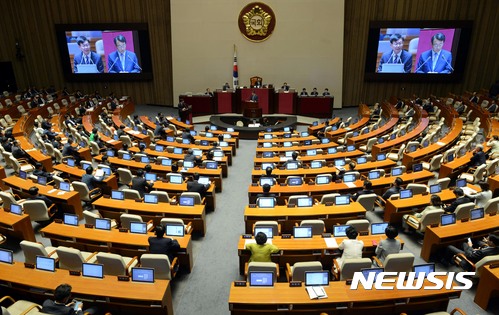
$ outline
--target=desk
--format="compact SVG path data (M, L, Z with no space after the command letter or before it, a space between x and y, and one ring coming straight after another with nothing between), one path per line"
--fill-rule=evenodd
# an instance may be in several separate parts
M192 116L210 115L216 112L214 108L214 97L209 96L204 94L200 95L184 94L179 95L179 100L183 99L187 104L192 106Z
M4 167L0 166L0 189L4 190L8 190L9 188L3 183L3 179L6 178L6 173Z
M81 181L84 174L87 174L84 170L77 167L71 167L66 164L61 163L54 166L55 170L65 173L69 175L71 180ZM102 183L97 184L97 187L101 188L102 192L106 194L111 194L111 190L118 190L117 176L112 174L104 179L103 179Z
M297 207L289 208L286 206L277 206L274 208L251 208L247 206L244 213L245 227L245 232L252 235L252 226L257 221L266 220L278 221L281 226L281 232L284 233L292 234L295 223L299 223L303 220L310 219L320 219L324 221L328 232L332 232L332 226L338 223L343 224L352 219L364 218L366 213L365 208L357 202L353 202L347 206L327 206L323 204L314 205L313 207Z
M490 269L490 266L484 266L482 270L474 301L478 305L483 309L486 310L490 300L493 296L497 296L499 289L499 268Z
M31 180L29 179L24 180L19 177L15 176L11 176L3 180L6 185L10 187L13 191L18 192L23 196L28 196L27 192L31 187L35 186L39 188L39 194L44 195L48 197L57 204L58 208L65 212L73 213L78 215L80 219L83 218L83 210L80 197L78 193L74 191L61 193L63 192L56 189L52 186L47 186L36 184Z
M39 231L42 236L51 240L52 246L56 247L61 246L73 247L85 251L93 252L95 251L110 252L130 257L137 256L140 258L141 255L149 252L149 247L148 238L155 235L151 231L147 235L121 232L117 229L112 229L108 231L87 228L83 225L75 226L66 225L53 222ZM189 272L191 272L193 265L193 252L191 239L191 235L186 235L183 237L174 237L179 243L181 249L178 255L179 264Z
M326 154L318 154L314 156L301 156L297 159L302 162L310 162L314 160L331 160L345 158L351 158L361 156L366 154L358 149L353 151L347 152L340 152L332 154L327 154L328 151L324 151ZM283 164L292 158L283 156L283 157L276 156L272 158L264 158L262 157L258 158L258 157L254 158L254 166L258 166L265 162L272 163Z
M152 284L118 281L116 276L106 276L102 279L95 279L78 276L71 276L67 270L57 269L54 273L25 268L23 263L17 262L11 265L4 264L0 270L0 278L5 286L0 286L1 295L11 295L15 292L29 300L34 300L41 304L46 298L52 298L54 289L63 282L72 285L72 296L77 299L85 301L85 306L95 305L103 310L110 311L116 314L152 314L173 315L173 308L170 284L170 280L157 280Z
M183 192L187 192L187 183L177 184L173 184L160 181L156 181L153 185L153 189L162 191L166 191L170 194L173 193L179 196ZM206 193L206 207L211 210L215 210L216 206L216 201L215 186L213 182L208 189Z
M36 240L34 232L29 215L26 214L18 215L3 211L1 208L0 213L0 231L4 234L10 235L18 238L21 240L26 240L30 241L35 242Z
M204 236L206 232L205 205L196 205L191 207L175 205L171 205L167 203L149 204L127 200L122 201L102 197L94 201L93 205L100 210L103 217L113 218L119 221L120 215L124 213L136 214L141 215L143 220L146 221L153 220L155 225L159 224L162 218L180 218L184 220L184 223L192 222L192 226L195 231L199 231Z
M298 97L296 114L299 115L316 117L323 118L329 118L332 116L334 100L334 97L330 96L319 96L315 97L313 96L311 97Z
M444 248L449 245L455 245L459 247L468 237L472 238L480 238L487 235L489 233L497 230L499 226L499 215L495 216L486 216L485 218L467 222L456 222L456 224L442 227L427 227L424 237L423 244L420 255L426 262L430 261L431 255Z
M428 312L447 309L450 298L459 298L461 291L449 289L431 290L378 290L374 289L369 291L362 289L350 290L344 281L331 282L324 288L329 298L325 299L311 300L303 287L289 287L289 283L276 283L273 288L236 287L232 283L229 298L229 307L231 315L250 314L312 314L316 315L322 312L341 315L394 314L419 310Z
M312 135L316 135L317 133L318 132L326 127L326 123L327 121L327 126L335 124L340 120L338 119L340 118L336 117L332 119L327 119L326 122L320 123L318 125L314 126L312 125L308 126L307 131L308 133Z

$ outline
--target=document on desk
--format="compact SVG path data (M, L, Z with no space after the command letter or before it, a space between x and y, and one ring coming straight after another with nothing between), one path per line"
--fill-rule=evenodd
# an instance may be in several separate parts
M471 188L467 187L461 187L463 191L466 195L475 194L477 191Z
M56 194L59 195L64 195L65 193L65 191L60 191Z
M47 192L49 193L53 193L57 191L57 189L52 189Z
M279 160L282 161L287 161L288 159L288 157L280 157Z
M436 143L440 146L445 146L446 144L446 143L439 141Z
M323 287L321 286L310 286L305 288L311 300L312 299L324 299L328 297Z
M358 186L353 182L347 182L349 183L345 183L346 186L350 188L355 188Z
M328 237L324 238L325 243L327 248L338 248L338 246L337 242L335 238L326 238Z

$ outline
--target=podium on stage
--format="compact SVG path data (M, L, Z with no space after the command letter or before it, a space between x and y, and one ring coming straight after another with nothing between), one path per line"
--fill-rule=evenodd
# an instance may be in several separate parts
M248 101L242 101L243 112L243 116L247 118L261 118L262 116L262 108L259 107L259 103L258 102Z

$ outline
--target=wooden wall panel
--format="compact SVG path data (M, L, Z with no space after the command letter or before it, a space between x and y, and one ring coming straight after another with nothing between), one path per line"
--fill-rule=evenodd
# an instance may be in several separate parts
M0 61L13 61L18 87L25 87L31 84L39 86L46 86L53 84L57 87L66 86L72 90L77 89L87 92L99 90L102 95L115 91L119 96L124 94L133 96L137 103L166 104L172 104L173 100L172 89L172 80L170 16L170 0L70 0L2 0L0 4L2 15L0 26L2 30L0 50ZM66 83L63 77L59 51L56 41L54 24L94 23L128 23L148 23L151 43L151 56L154 67L153 71L154 79L150 81L128 82L108 82ZM16 59L15 43L17 38L20 42L25 56L23 60Z
M417 94L424 97L432 94L443 96L450 92L460 93L466 90L478 90L482 88L488 88L498 77L499 59L497 39L499 35L499 1L495 0L472 1L464 0L346 0L345 5L345 32L343 88L343 101L346 106L355 106L361 102L371 103L386 99L393 95L407 97ZM378 20L474 20L474 25L472 39L463 81L457 83L440 83L376 82L364 82L364 64L366 53L369 22Z

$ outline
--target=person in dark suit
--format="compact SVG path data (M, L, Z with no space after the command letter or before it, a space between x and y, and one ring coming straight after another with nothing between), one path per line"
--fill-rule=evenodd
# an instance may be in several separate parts
M476 167L486 163L487 158L484 152L483 151L483 146L479 144L479 146L478 144L473 152L473 155L470 159L470 167Z
M210 90L210 88L207 88L205 94L206 95L210 96L211 97L215 96L214 95Z
M29 158L28 154L22 149L19 141L18 140L14 140L12 145L11 148L12 152L12 156L17 159L28 158Z
M378 72L391 72L389 71L383 71L383 64L403 64L403 73L410 73L412 66L412 54L403 49L404 39L401 34L393 34L390 38L390 46L392 51L384 53L380 59L378 68Z
M492 104L488 107L487 111L490 113L495 113L497 110L497 105L494 100L493 102L492 100Z
M180 99L180 101L178 105L178 114L182 122L187 122L185 121L189 118L190 106L186 103L185 103L184 99Z
M452 73L454 69L451 65L452 63L452 52L442 49L445 41L445 35L441 33L438 33L431 37L432 49L424 52L420 55L416 69L415 73Z
M470 102L477 104L479 100L479 97L478 97L476 92L473 92L472 96L469 99Z
M258 102L258 95L254 92L256 91L252 91L252 93L250 97L250 101L254 102Z
M47 178L47 182L49 182L53 180L53 175L50 173L43 170L43 166L42 164L37 162L35 165L35 170L33 171L33 175L37 176L42 176Z
M199 174L194 172L193 176L193 180L187 182L187 191L190 192L196 192L200 194L201 198L204 198L206 195L206 193L210 186L209 184L201 184L198 182L199 178Z
M159 224L155 229L155 237L149 237L148 241L149 243L149 250L151 254L166 254L169 258L171 263L175 257L176 253L180 250L180 246L177 240L170 238L165 238L164 236L165 232L165 228Z
M53 201L47 197L39 194L39 188L35 186L29 188L28 192L29 196L28 199L33 200L43 200L47 207L48 208L53 205Z
M261 197L272 197L276 198L276 195L271 193L270 194L271 186L268 184L264 184L262 187L262 193L260 193L256 195L256 199L260 198Z
M143 69L139 66L137 57L135 53L128 50L126 50L126 39L123 35L119 35L114 38L114 43L117 49L117 50L113 52L108 55L108 65L110 65L108 71L110 73L140 73Z
M196 156L193 153L192 147L191 149L190 147L187 151L187 152L184 156L184 161L191 161L191 162L195 161Z
M313 96L318 96L319 94L317 90L318 89L314 87L313 90L310 95Z
M393 186L386 191L382 196L382 197L385 201L389 199L392 195L397 194L399 194L401 189L402 189L401 184L402 186L403 182L402 178L398 177L397 177L394 182L394 186Z
M61 152L63 156L71 156L79 163L80 160L81 162L81 158L77 148L72 146L73 142L73 140L72 138L68 138L67 142L63 147L62 152Z
M290 87L289 86L286 82L284 82L282 87L280 88L284 91L289 91Z
M300 94L300 96L308 96L308 91L307 93L306 88L303 88Z
M99 54L90 50L90 44L88 39L84 36L77 37L77 43L81 51L74 56L74 73L78 73L78 65L89 65L93 64L96 65L97 72L102 73L104 72L104 68L101 57Z
M148 182L143 176L144 176L144 174L143 170L138 170L135 177L132 178L132 184L131 189L137 190L142 198L143 196L144 198L144 194L152 190L153 184Z
M86 171L86 174L83 175L81 181L86 184L89 190L90 191L98 187L95 186L102 182L103 178L98 178L93 175L93 172L94 170L92 166L88 166L85 171Z
M447 212L453 213L459 205L466 203L472 202L472 200L465 196L463 190L460 188L455 188L453 191L453 192L456 197L456 199L448 206L443 208Z
M227 82L223 85L222 90L225 91L226 91L230 89L230 86L228 82Z
M44 301L41 312L46 314L61 315L83 315L83 303L80 304L76 311L74 308L75 304L75 301L70 302L71 294L72 287L68 284L61 284L55 289L54 293L54 297L55 301L48 299ZM89 312L90 314L94 314L94 311L85 310L85 313Z
M447 266L453 262L453 257L458 254L464 254L469 261L476 263L486 256L497 255L499 254L499 237L495 234L491 233L485 238L481 241L474 241L476 242L469 241L462 244L463 250L451 245L447 247L447 248L441 262ZM460 265L464 269L468 271L472 270L470 265L466 261L462 261Z
M352 196L352 200L355 201L357 201L358 197L361 195L367 194L371 194L375 193L372 189L372 182L369 181L369 180L365 180L367 181L364 181L363 190L360 191L356 193Z
M328 89L329 88L325 88L323 93L321 94L324 96L330 96L331 95Z

